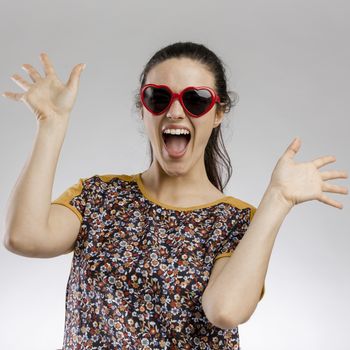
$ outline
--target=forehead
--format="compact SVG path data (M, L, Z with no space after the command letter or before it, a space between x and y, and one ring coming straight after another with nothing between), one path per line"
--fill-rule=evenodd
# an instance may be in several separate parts
M169 86L174 91L179 91L188 86L208 86L214 88L215 86L214 76L213 75L204 64L189 58L170 58L158 64L151 69L147 75L146 84L150 83L157 84L164 84Z

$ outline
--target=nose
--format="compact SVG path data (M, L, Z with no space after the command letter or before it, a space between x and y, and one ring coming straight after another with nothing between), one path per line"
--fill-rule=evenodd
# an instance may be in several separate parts
M175 98L173 101L166 114L166 116L173 119L184 118L185 116L185 112L178 98Z

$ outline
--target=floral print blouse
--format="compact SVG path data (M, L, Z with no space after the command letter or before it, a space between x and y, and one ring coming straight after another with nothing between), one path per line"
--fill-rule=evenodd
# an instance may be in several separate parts
M93 349L97 350L126 349L136 350L175 349L240 349L238 328L222 329L215 326L208 321L201 305L201 297L208 282L214 262L219 258L230 256L244 234L256 210L254 206L230 196L203 205L188 207L175 207L159 202L150 196L142 182L141 173L133 175L96 175L81 179L62 193L52 204L64 205L75 213L82 224L76 242L66 292L66 306L63 350L78 350ZM264 294L263 286L260 301Z

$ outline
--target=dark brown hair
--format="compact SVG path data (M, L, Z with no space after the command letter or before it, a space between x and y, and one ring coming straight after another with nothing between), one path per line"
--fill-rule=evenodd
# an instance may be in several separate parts
M215 105L227 114L238 101L238 95L234 92L227 91L227 87L225 69L223 63L215 53L201 44L190 42L178 42L162 48L153 55L145 66L140 76L139 80L142 87L145 83L149 71L158 64L170 58L179 58L186 57L197 61L205 65L214 76L215 86L216 91L220 97L222 103ZM221 130L221 123L215 128L213 128L211 135L206 146L204 158L207 175L212 184L222 192L229 181L232 174L232 169L231 162L223 141ZM139 92L135 96L135 105L138 110L142 109ZM149 144L151 156L151 165L153 161L153 151L150 141ZM222 174L226 172L226 178L224 182ZM233 99L228 95L233 94Z

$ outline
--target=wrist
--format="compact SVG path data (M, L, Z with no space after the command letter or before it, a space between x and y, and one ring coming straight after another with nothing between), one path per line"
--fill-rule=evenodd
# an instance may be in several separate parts
M48 119L38 120L37 125L39 130L43 130L51 133L52 132L60 132L64 131L65 132L68 126L69 122L69 115L66 115L62 116Z
M294 204L285 199L285 197L284 197L279 189L273 186L269 185L266 190L263 197L266 200L270 203L274 203L272 204L277 208L278 208L283 212L287 213L293 208Z
M67 121L62 120L58 121L44 121L38 122L37 132L37 136L41 138L41 139L45 139L49 141L49 142L53 142L61 144L63 143L67 131L68 125L68 118Z

